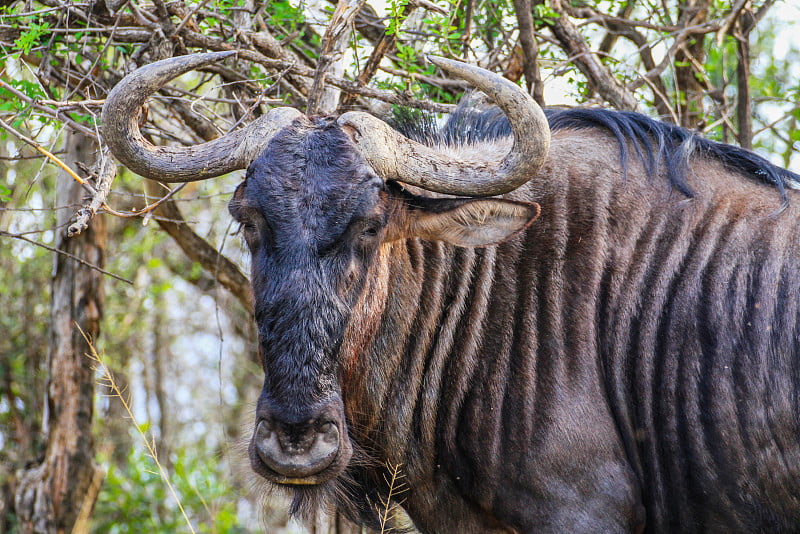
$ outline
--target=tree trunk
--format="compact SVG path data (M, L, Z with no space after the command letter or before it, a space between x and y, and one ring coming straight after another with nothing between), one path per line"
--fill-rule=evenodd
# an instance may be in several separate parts
M98 468L94 462L94 444L92 429L94 386L95 379L92 362L85 355L91 351L76 326L77 324L91 340L97 339L103 307L102 274L58 253L54 260L50 317L50 338L44 431L47 445L43 459L20 473L15 503L20 533L71 533L79 517L91 510L99 488ZM59 210L56 247L97 266L103 266L105 253L105 226L102 218L95 218L87 231L74 238L66 238L65 227L71 214L70 210ZM94 158L95 147L93 142L82 134L73 133L66 136L67 164L74 168L76 160L89 164ZM57 185L57 205L81 204L84 190L62 171Z
M704 35L699 34L691 37L685 45L676 52L674 62L676 66L675 71L676 97L680 104L679 113L681 126L691 129L697 129L703 122L705 114L703 99L706 94L705 88L698 78L698 65L702 65L705 60ZM680 18L686 26L695 26L707 22L709 13L708 0L684 0L679 7Z

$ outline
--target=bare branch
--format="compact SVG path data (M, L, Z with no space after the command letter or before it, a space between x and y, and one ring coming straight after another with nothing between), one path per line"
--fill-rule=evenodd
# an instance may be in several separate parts
M79 234L88 227L89 222L94 216L100 208L104 206L114 178L116 175L116 167L106 150L102 150L98 163L99 172L96 182L96 192L89 203L76 212L76 221L70 225L67 231L68 237L73 237Z
M468 82L446 78L426 75L418 73L390 67L385 67L381 66L380 70L392 75L404 78L418 80L434 86L445 88L451 88L462 91L470 88L471 86Z
M636 110L638 104L632 93L627 90L597 58L590 49L586 41L575 26L569 19L567 10L562 6L562 0L553 0L551 6L560 16L552 21L551 29L565 51L572 57L574 62L596 90L600 96L612 104L615 108L626 110Z
M361 70L357 78L357 82L363 86L369 83L379 66L385 55L395 47L397 36L397 29L389 35L385 30L378 43L374 47L372 52L365 65ZM346 93L344 97L340 101L339 108L350 106L355 102L354 93ZM416 5L410 2L403 7L399 17L404 20L413 10Z
M30 239L21 234L17 234L1 230L0 231L0 237L7 237L20 240L34 245L69 258L83 265L120 281L133 285L135 284L131 281L113 273L107 271L80 258L68 252Z
M339 0L322 40L320 52L311 90L308 94L308 103L306 113L310 115L333 112L334 102L322 104L325 90L325 80L335 63L339 62L348 43L350 32L356 15L366 0Z
M213 274L222 286L230 291L251 315L253 311L253 305L252 290L248 279L233 262L221 254L205 240L194 232L184 219L176 204L172 201L168 201L159 206L156 213L168 220L157 219L159 226L171 236L182 250L192 261L196 261L208 272ZM157 183L147 180L146 185L148 192L158 194Z
M390 103L436 112L448 112L455 108L451 105L413 99L410 95L399 95L393 92L381 90L366 86L360 86L356 82L328 74L325 81L342 90ZM301 76L314 77L315 71L303 65L269 58L258 52L247 50L239 50L238 58L254 62L273 69L288 69ZM190 32L185 29L184 38L188 46L206 48L212 51L236 50L231 44L217 38L207 36L194 32Z
M2 127L19 139L28 144L38 151L65 171L71 177L90 192L90 193L95 194L96 192L93 187L84 180L78 174L59 158L47 150L34 140L26 136L2 120L0 120L0 127Z
M672 44L665 54L663 60L652 69L651 69L638 79L628 84L628 87L631 91L637 89L646 83L644 78L654 81L656 77L660 76L673 61L677 50L684 46L688 39L695 35L709 34L711 30L709 26L705 24L686 27L677 34Z
M99 100L91 100L71 102L61 102L50 100L36 100L23 93L1 79L0 80L0 86L14 95L21 100L28 103L35 109L43 112L67 124L73 129L92 137L96 136L95 131L75 121L62 113L65 111L70 111L74 109L86 109L90 107L102 106L103 101ZM61 108L55 110L46 106L55 106Z
M514 4L519 27L519 38L522 49L523 59L523 71L525 76L527 89L539 105L544 105L543 90L543 85L537 63L538 53L538 45L535 36L532 14L531 0L514 0Z
M632 27L639 27L656 31L662 33L670 33L681 30L679 27L670 25L665 26L659 25L644 21L632 20L627 18L605 14L587 6L575 7L575 8L564 5L567 13L574 18L587 19L584 24L595 22L605 26L611 24Z
M716 43L718 47L722 45L723 40L726 34L728 34L730 30L735 23L744 7L751 0L737 0L737 2L733 7L730 14L726 18L716 33Z

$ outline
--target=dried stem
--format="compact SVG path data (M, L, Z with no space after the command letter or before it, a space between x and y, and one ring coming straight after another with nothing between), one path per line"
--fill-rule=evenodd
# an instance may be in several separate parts
M126 413L133 423L149 455L157 466L159 474L182 514L191 534L196 532L173 486L165 469L160 462L154 445L155 439L149 436L142 430L142 426L138 423L135 416L132 411L130 403L123 394L117 384L113 374L105 362L103 358L96 350L92 342L80 327L76 323L76 326L90 348L90 354L85 355L97 365L96 370L101 372L104 385L113 392L113 396L118 397Z

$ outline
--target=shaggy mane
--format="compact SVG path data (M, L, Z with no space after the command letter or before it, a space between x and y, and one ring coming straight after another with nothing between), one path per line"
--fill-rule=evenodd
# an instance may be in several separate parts
M639 113L595 108L545 108L551 130L602 128L612 133L618 142L620 163L625 173L627 167L629 147L633 147L649 175L656 176L661 165L666 165L668 179L671 185L688 197L694 197L694 192L687 180L690 158L695 154L720 161L726 168L754 180L774 186L780 194L783 210L788 204L787 188L800 189L800 175L773 164L758 154L738 147L709 140L685 128L656 120ZM506 118L498 108L478 102L476 96L464 98L442 127L438 127L432 115L400 109L390 122L396 129L408 137L429 146L440 144L457 146L498 139L512 135L510 126Z

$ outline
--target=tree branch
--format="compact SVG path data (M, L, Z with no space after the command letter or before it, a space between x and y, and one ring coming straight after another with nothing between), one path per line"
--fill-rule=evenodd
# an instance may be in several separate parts
M186 222L176 204L171 200L159 206L156 212L165 219L157 218L158 225L172 237L187 257L201 265L204 269L215 277L223 287L230 291L251 316L254 310L251 285L248 279L233 262L221 254L205 240L194 232ZM146 186L149 194L160 195L155 181L146 180Z
M635 110L638 106L636 99L612 74L607 67L601 64L589 48L588 44L576 27L569 19L568 13L562 4L562 0L553 0L551 6L560 16L553 19L551 28L554 35L571 58L601 97L618 109L627 110Z
M341 60L343 53L347 46L354 19L366 0L339 0L322 40L321 47L311 89L308 95L308 102L306 114L313 115L321 113L332 113L339 96L331 101L327 98L323 101L325 94L325 82L330 70Z
M514 4L519 28L519 40L522 48L523 60L523 72L525 76L527 89L537 103L542 106L544 105L543 90L543 85L537 63L538 53L538 44L535 37L531 0L514 0Z
M55 248L28 238L23 235L0 230L0 237L6 237L20 240L71 259L89 268L123 282L134 285L132 281L115 274L107 271L97 266L82 259L75 255L61 249Z
M372 52L366 63L357 77L356 81L359 85L363 86L367 85L379 67L382 60L387 53L395 47L398 29L397 27L393 33L387 34L385 30L381 37L374 47ZM339 107L343 108L351 106L355 100L354 93L345 93L344 97L340 101ZM404 20L413 10L415 6L410 2L403 7L399 17Z

